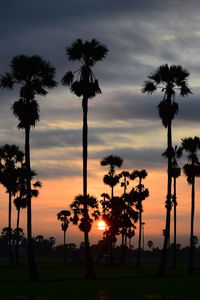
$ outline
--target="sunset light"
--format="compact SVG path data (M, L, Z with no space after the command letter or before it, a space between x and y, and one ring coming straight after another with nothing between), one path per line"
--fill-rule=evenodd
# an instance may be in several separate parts
M131 299L198 299L200 295L199 281L200 277L200 104L200 8L199 0L124 0L76 0L58 1L54 0L6 1L1 0L0 93L0 263L0 299L36 299L40 298L53 299L100 299L104 300Z
M106 223L103 221L99 221L97 224L98 229L101 230L105 230L106 228Z

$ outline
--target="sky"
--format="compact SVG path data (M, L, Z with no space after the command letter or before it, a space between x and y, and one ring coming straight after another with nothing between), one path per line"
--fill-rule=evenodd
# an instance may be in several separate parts
M158 0L83 0L34 0L6 1L0 0L1 5L0 18L0 74L9 71L9 64L13 56L20 54L31 55L36 54L49 61L56 67L56 80L58 84L66 71L75 70L78 64L67 61L65 50L77 37L86 40L95 38L108 47L109 52L106 58L95 66L94 72L99 81L102 93L89 101L88 123L89 129L88 192L99 199L102 192L110 192L108 186L104 185L102 179L107 170L99 165L103 157L112 154L121 156L124 162L121 170L147 169L148 176L144 183L150 192L150 196L144 203L145 240L153 239L155 245L162 246L162 231L165 225L165 210L164 205L166 193L166 161L161 155L166 148L166 130L162 125L158 115L157 106L162 98L161 92L151 96L141 93L143 84L149 74L163 64L180 64L190 72L189 84L194 94L182 100L178 95L176 99L179 104L179 114L173 122L173 143L180 146L181 138L200 136L199 116L200 106L200 85L199 81L200 67L200 28L200 10L199 1L173 0L162 1ZM37 98L40 105L40 121L31 133L31 164L43 184L39 198L33 200L33 235L42 234L46 237L55 236L58 243L62 241L62 232L56 216L60 210L68 209L75 196L82 193L82 148L81 144L82 122L81 99L70 93L69 89L59 84L57 88L51 90L45 98ZM24 146L24 131L17 129L17 121L12 114L10 107L18 98L18 87L11 91L0 90L0 146L6 144L18 144L22 150ZM184 245L189 244L190 187L183 175L178 181L178 242ZM0 187L0 228L7 226L7 210L8 202L5 190ZM68 241L78 243L83 240L83 235L76 227L71 225L67 233ZM199 184L197 179L195 233L198 237L200 223ZM102 238L102 232L98 231L95 222L91 235L92 244ZM26 214L23 210L21 225L25 230ZM15 209L13 206L13 227L15 227L16 219ZM123 192L118 186L115 191L118 196ZM132 245L137 246L137 233ZM130 182L130 189L136 183ZM185 164L184 157L181 163Z

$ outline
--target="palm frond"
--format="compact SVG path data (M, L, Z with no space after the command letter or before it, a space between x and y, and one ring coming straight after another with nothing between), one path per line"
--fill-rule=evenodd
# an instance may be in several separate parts
M144 85L142 89L143 94L144 93L148 93L151 94L157 90L157 88L155 84L151 81L145 81Z
M74 74L70 71L69 71L66 73L65 74L61 80L62 85L67 86L71 86L72 83L74 79Z
M5 75L1 75L0 80L0 87L9 89L13 89L13 86L15 82L13 79L12 74L8 73L5 73Z

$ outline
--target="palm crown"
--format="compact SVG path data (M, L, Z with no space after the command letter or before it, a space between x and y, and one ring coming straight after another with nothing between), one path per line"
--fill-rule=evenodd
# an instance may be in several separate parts
M180 65L173 65L169 66L166 64L161 66L147 78L150 80L146 80L142 91L145 93L146 92L151 94L155 92L159 87L164 93L163 99L158 106L159 112L160 117L164 126L167 127L169 123L174 117L178 112L178 104L174 100L175 95L177 90L179 90L181 96L187 96L192 93L188 85L187 79L190 73Z
M183 150L185 150L188 154L187 156L189 163L186 163L183 168L184 173L187 177L187 179L188 183L192 184L194 177L198 176L199 178L200 174L200 163L198 158L197 153L200 148L200 138L196 136L193 138L189 137L189 138L182 139L182 144Z
M24 158L24 152L20 151L18 146L14 145L9 145L7 144L0 148L0 183L1 183L6 187L7 191L7 192L11 192L15 194L17 190L16 184L19 172L19 168L20 168L23 162Z
M108 51L107 47L95 39L88 41L83 42L80 38L74 42L70 46L66 48L66 54L69 60L74 61L79 60L81 64L80 68L74 72L70 71L65 74L61 81L63 85L70 86L72 92L79 97L81 96L89 98L93 98L96 94L101 93L98 82L93 73L91 68L95 65L97 61L104 59ZM77 77L75 79L75 73L77 73Z
M103 158L102 162L101 160L101 165L104 166L105 166L109 165L112 173L113 171L114 173L114 169L116 166L120 168L123 162L122 158L118 156L113 155L109 155L109 156Z
M2 75L0 81L0 86L3 88L13 89L15 84L20 84L20 96L19 100L14 103L12 107L13 112L15 116L19 119L20 123L18 125L19 128L24 128L27 126L35 126L35 122L39 120L39 106L35 98L36 95L45 96L47 95L46 87L50 89L56 86L56 82L54 81L55 69L49 62L44 60L38 55L30 56L23 55L19 55L12 58L10 65L11 70L10 73L6 72L5 75Z

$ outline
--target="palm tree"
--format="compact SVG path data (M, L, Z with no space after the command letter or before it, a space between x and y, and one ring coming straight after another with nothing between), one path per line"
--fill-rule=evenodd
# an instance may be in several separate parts
M159 269L159 274L164 276L166 272L167 252L167 248L170 235L170 216L172 204L172 197L171 193L172 185L172 121L178 112L178 104L175 100L176 90L179 90L180 96L187 96L192 93L188 85L187 79L188 81L189 72L180 65L173 65L169 66L166 64L161 66L154 72L150 75L145 83L142 91L151 94L155 92L159 89L164 93L163 99L158 106L159 114L162 121L163 126L167 129L167 146L169 154L168 157L168 176L167 185L166 208L166 226L165 224L166 233L164 237L164 241L162 254Z
M114 197L114 186L116 186L119 182L121 176L117 175L116 174L115 167L121 167L123 163L123 159L121 157L113 155L109 155L109 156L102 158L104 159L100 162L102 166L109 166L109 171L107 172L109 173L104 176L103 180L105 184L110 186L111 188L110 204L111 208L110 215L110 231L109 229L110 235L110 266L112 267L114 264L113 247L116 239L115 234L116 236L116 224L114 214L115 216L115 211L113 210L115 206L116 200L119 197Z
M61 224L61 228L64 234L64 261L66 261L66 232L68 228L69 222L70 222L68 218L71 214L72 213L68 210L61 210L57 215L57 219L61 221L62 222Z
M19 119L18 129L25 129L25 160L26 170L27 192L27 235L28 245L27 249L28 253L28 260L30 279L34 280L38 280L39 278L35 261L32 240L32 220L31 197L31 178L30 155L30 131L31 127L35 127L37 121L39 121L39 106L35 96L46 96L47 94L46 88L50 89L56 87L56 82L54 81L55 69L49 62L44 60L38 55L31 56L19 55L12 58L10 65L11 71L1 76L0 85L3 88L12 89L16 85L20 84L19 100L15 102L12 107L13 113Z
M73 216L70 220L74 223L72 224L78 225L79 229L84 233L84 242L85 256L85 260L87 260L87 264L91 264L87 266L86 272L93 270L93 261L92 256L90 251L91 251L89 243L88 234L90 231L92 227L93 220L97 220L99 218L100 214L98 207L98 202L96 198L88 194L86 198L82 195L80 195L76 196L74 200L71 204L70 206L73 212ZM95 279L95 275L93 272L93 277L91 277L91 272L90 274L86 273L86 277L90 279ZM87 213L86 215L85 208L85 203L87 206Z
M107 47L98 41L94 39L90 41L83 41L80 39L74 41L70 46L66 48L66 55L70 61L79 61L81 64L80 68L77 71L73 72L70 71L65 74L61 81L64 86L69 86L72 93L79 97L82 97L83 121L82 141L83 151L83 195L87 200L87 173L88 141L88 127L87 123L88 105L88 100L94 97L101 92L98 82L93 73L92 69L98 61L104 59L108 52ZM90 250L87 250L90 252L85 255L89 258L86 261L86 277L91 279L95 278L92 261ZM85 241L89 241L88 232L84 232L84 237ZM85 200L85 216L87 216L87 205ZM77 76L74 76L76 72Z
M9 145L7 144L0 148L0 183L6 188L6 192L7 192L9 196L8 215L8 228L12 228L11 220L12 212L12 196L16 195L17 189L17 184L18 170L22 165L24 157L24 152L20 151L18 146L14 145ZM9 247L9 254L10 262L11 266L14 266L14 263L12 254L11 235L8 243Z
M121 167L123 163L123 159L121 157L113 155L109 155L109 156L103 158L102 162L101 160L101 165L104 166L109 166L109 171L107 175L105 175L103 180L105 184L109 185L111 188L111 202L114 196L114 186L118 184L119 182L120 176L116 175L115 174L115 167Z
M13 201L15 206L17 210L17 223L16 228L19 228L20 219L20 215L21 209L27 208L27 194L26 175L26 169L24 164L23 163L22 167L17 170L17 196ZM42 187L42 183L38 180L33 183L30 184L32 184L31 191L31 195L32 199L33 197L37 198L39 195L39 191L38 189ZM31 181L33 177L37 175L35 171L31 170Z
M186 151L187 155L188 163L186 163L183 167L183 171L185 175L187 178L188 183L191 184L192 188L191 193L191 216L190 235L190 240L189 261L189 266L188 271L191 276L193 274L194 260L194 225L195 203L195 178L200 176L200 163L197 154L200 148L200 138L196 136L194 138L190 138L192 137L182 139L182 146L184 151Z
M177 160L181 158L182 156L182 147L178 147L176 144L175 147L172 147L172 154L171 152L172 158L172 169L173 187L173 194L172 201L174 209L174 235L173 248L173 252L172 265L173 269L176 269L176 252L177 248L176 245L177 227L177 222L176 224L177 216L177 193L176 189L177 183L177 179L181 174L181 169L178 164ZM166 151L162 154L164 157L168 157L168 151Z
M26 171L24 163L23 166L17 170L17 194L18 194L13 201L14 204L17 210L17 217L16 232L20 230L20 226L19 228L20 222L20 215L21 209L23 209L27 208L27 194L26 175ZM35 181L37 182L32 183L31 193L31 197L35 197L36 199L39 195L39 191L38 188L42 188L42 183L39 181ZM20 239L16 239L16 265L18 268L19 264L19 243ZM31 172L31 178L36 175L37 175L32 169Z
M147 242L149 249L150 247L150 251L152 249L153 251L153 242L154 241L150 240Z
M149 192L148 189L144 188L144 185L142 184L142 180L146 178L148 174L147 174L146 170L142 169L143 170L135 170L131 173L130 178L131 179L133 180L137 178L139 182L135 189L132 190L132 192L137 200L136 205L137 210L138 208L139 216L139 227L138 246L137 257L136 264L136 268L140 268L141 264L141 245L142 231L142 227L143 223L142 218L143 207L142 202L144 200L149 196Z
M19 256L19 244L24 238L24 233L22 228L18 227L14 229L13 234L13 239L15 243L15 247L16 263L16 267L19 267L20 263Z

